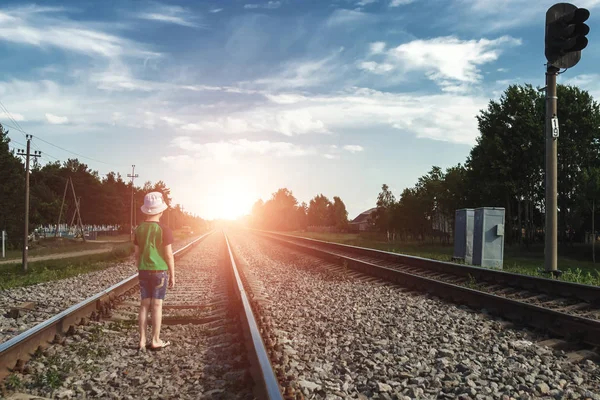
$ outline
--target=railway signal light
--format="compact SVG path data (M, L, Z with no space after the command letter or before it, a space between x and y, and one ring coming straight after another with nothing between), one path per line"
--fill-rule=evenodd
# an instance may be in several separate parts
M546 14L545 49L545 55L549 64L557 68L569 68L577 64L581 57L581 51L588 45L588 40L586 36L590 30L589 26L584 23L590 16L590 11L584 8L580 8L568 3L558 3L549 8Z

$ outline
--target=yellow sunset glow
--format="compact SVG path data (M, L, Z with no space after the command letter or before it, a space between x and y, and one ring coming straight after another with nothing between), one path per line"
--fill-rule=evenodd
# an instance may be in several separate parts
M258 199L258 195L250 187L248 180L237 177L228 177L221 182L213 193L208 194L207 203L207 208L212 218L233 220L243 216L249 214L254 203Z

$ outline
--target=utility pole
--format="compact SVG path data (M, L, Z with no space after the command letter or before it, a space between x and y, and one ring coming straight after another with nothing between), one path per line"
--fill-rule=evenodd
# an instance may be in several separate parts
M134 179L138 177L138 176L135 172L135 165L132 165L132 174L128 174L128 177L131 177L131 207L130 228L130 241L134 242L133 241L133 229L134 201Z
M559 124L557 106L557 77L561 68L569 69L580 61L581 51L589 44L586 36L589 32L589 26L584 23L590 17L590 12L586 9L567 3L557 3L548 9L546 13L545 30L545 55L547 60L546 81L546 130L545 134L546 146L545 219L545 272L554 276L559 276L562 272L558 270L557 259L558 248L557 181L557 142L559 135Z
M27 271L28 242L29 208L29 182L30 166L29 168L30 157L36 158L41 156L41 151L35 151L32 155L30 152L30 147L31 143L32 135L26 134L27 145L26 148L26 152L25 154L21 148L18 152L18 154L26 157L26 161L25 192L25 215L23 243L23 255L22 257L23 271Z

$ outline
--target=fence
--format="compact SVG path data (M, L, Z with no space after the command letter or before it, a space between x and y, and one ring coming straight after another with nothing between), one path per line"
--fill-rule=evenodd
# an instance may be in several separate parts
M57 228L57 225L52 225L38 226L32 233L36 239L39 238L54 237L56 235L63 238L71 238L80 237L81 235L79 227L62 224L58 225L58 232L56 232ZM119 234L120 226L118 225L84 225L83 230L86 236L114 236Z

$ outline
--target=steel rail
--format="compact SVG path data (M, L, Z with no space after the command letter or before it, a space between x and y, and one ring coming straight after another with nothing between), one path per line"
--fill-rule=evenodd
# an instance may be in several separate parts
M448 299L458 303L464 303L476 308L486 308L491 312L536 328L548 331L571 340L587 344L594 347L600 346L600 321L568 314L527 303L476 290L466 287L391 268L381 266L361 260L331 252L321 248L310 247L296 242L269 235L264 235L269 239L274 240L282 244L313 255L335 264L341 264L364 273L422 291L429 292L439 297Z
M71 326L79 324L83 318L89 317L92 313L104 311L110 303L114 302L121 295L135 288L138 284L138 273L135 274L71 307L9 340L0 344L0 381L4 379L19 360L26 362L40 346L54 342L58 336L63 336ZM174 252L174 257L179 257L215 231L210 231L196 239Z
M273 400L283 399L278 381L273 370L266 348L264 344L253 312L252 307L242 281L227 235L223 233L235 282L234 287L235 292L238 298L241 302L241 318L245 322L244 327L249 339L248 341L251 345L249 349L250 357L254 365L258 367L252 369L255 382L258 386L258 397Z
M344 251L359 255L369 256L380 259L404 264L408 266L424 268L438 272L450 274L470 279L471 277L478 282L495 283L528 290L533 289L546 294L574 298L600 307L600 287L596 286L562 281L558 280L503 271L495 269L479 267L418 257L374 249L324 241L279 233L277 232L252 230L256 233L269 236L282 237L292 240L311 244L317 246Z

